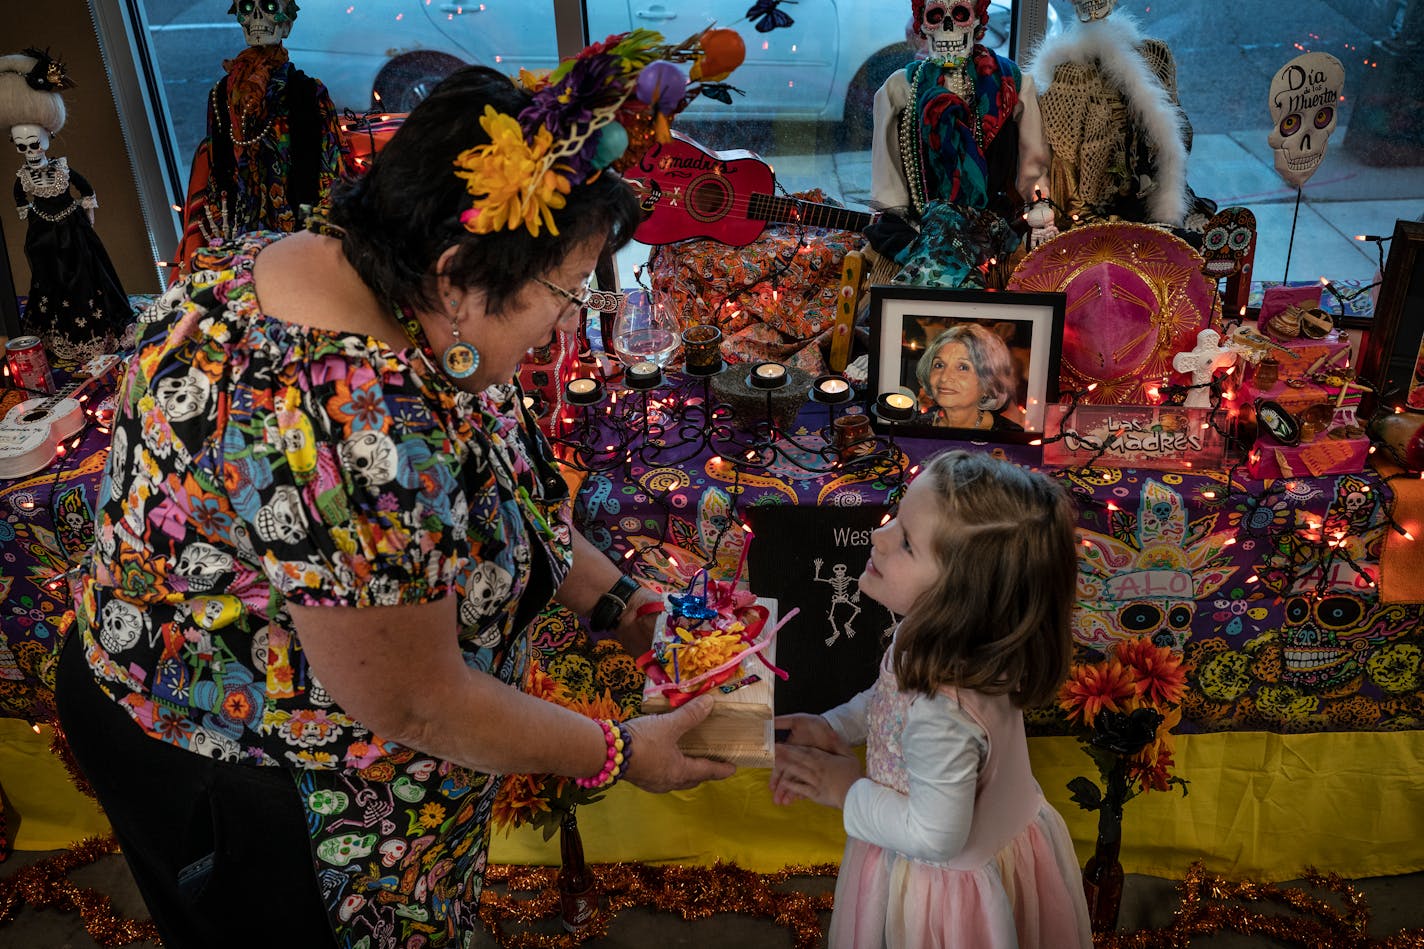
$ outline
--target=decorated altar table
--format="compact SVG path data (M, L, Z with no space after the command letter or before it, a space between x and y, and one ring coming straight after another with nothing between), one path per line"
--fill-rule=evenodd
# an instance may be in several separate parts
M1387 602L1392 573L1379 559L1389 530L1390 485L1375 473L1265 483L1215 474L1098 468L1060 473L1080 497L1084 558L1075 630L1085 649L1134 632L1170 638L1193 664L1177 742L1175 772L1191 781L1187 798L1173 792L1144 794L1125 809L1123 863L1126 870L1179 878L1193 859L1232 876L1295 878L1308 863L1351 877L1424 870L1424 734L1420 729L1424 606ZM873 527L900 479L892 470L855 468L814 475L788 460L755 472L738 472L707 448L667 466L653 454L584 475L578 494L579 518L590 538L629 569L669 588L685 583L705 564L728 576L739 563L740 525L766 518L771 530L758 536L781 551L799 536L784 527L797 510L811 509L813 528L847 540L812 577L813 557L776 557L780 573L801 574L810 599L797 604L812 618L837 591L824 581L837 561L858 575L855 534L868 513ZM0 717L45 722L52 716L52 660L68 607L64 573L83 549L107 447L104 435L91 429L76 450L42 473L0 484ZM843 838L837 813L805 803L781 809L771 805L763 769L694 790L656 797L624 786L578 815L590 860L702 863L724 860L765 871L839 859ZM1090 849L1095 817L1071 804L1065 784L1092 766L1050 714L1034 714L1030 747L1038 780L1067 819L1084 857ZM29 767L44 739L23 726L0 730L0 780L13 799L44 807L76 796L60 770ZM884 630L861 625L856 639L799 651L791 682L846 685L842 672L857 673ZM494 862L558 863L557 847L532 830L493 838ZM535 643L546 650L583 634L569 616L551 612L535 628ZM814 445L827 409L811 405L800 415L802 445ZM1035 448L969 445L1035 464ZM910 462L949 442L899 441ZM23 814L15 843L34 850L57 845L31 839ZM778 573L752 570L753 585ZM785 642L782 656L808 644Z

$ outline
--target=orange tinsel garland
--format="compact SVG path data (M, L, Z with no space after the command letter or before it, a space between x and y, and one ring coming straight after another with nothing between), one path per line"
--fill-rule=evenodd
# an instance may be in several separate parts
M712 867L617 864L592 865L603 907L590 926L576 934L508 931L507 926L557 920L560 910L556 867L489 866L485 883L505 886L508 896L487 888L481 896L480 918L500 946L515 949L567 949L607 934L610 921L623 909L636 906L674 913L689 921L729 912L767 919L790 930L797 949L810 949L822 940L819 915L831 909L832 894L810 895L781 888L794 877L835 877L834 865L792 867L764 875L721 862ZM1095 935L1095 949L1186 949L1194 936L1224 931L1267 937L1279 945L1341 949L1424 949L1424 930L1416 929L1373 938L1367 932L1371 911L1362 893L1336 874L1324 874L1308 867L1304 877L1312 889L1334 896L1333 901L1304 889L1250 881L1230 881L1193 863L1180 886L1181 902L1168 928ZM0 926L12 919L20 905L80 912L91 938L110 948L158 938L152 922L119 918L106 895L74 885L66 875L118 849L112 836L88 838L65 852L0 879ZM1261 911L1250 906L1262 902L1281 912Z
M80 887L68 879L68 873L119 850L114 836L85 838L65 852L33 864L0 881L0 925L10 921L21 905L26 904L36 909L50 909L79 912L89 935L101 946L116 947L143 940L157 941L157 928L149 920L137 921L120 916L113 908L110 898L94 889Z
M1170 926L1159 930L1101 934L1094 937L1095 949L1185 949L1194 935L1228 931L1271 938L1275 945L1340 949L1424 949L1424 930L1410 930L1384 937L1371 937L1367 933L1371 912L1362 893L1336 874L1323 874L1308 866L1303 877L1313 888L1334 894L1343 904L1343 909L1300 888L1287 888L1248 880L1232 881L1206 871L1200 863L1193 863L1179 887L1181 903ZM1287 907L1294 912L1280 914L1258 911L1245 904L1261 902Z

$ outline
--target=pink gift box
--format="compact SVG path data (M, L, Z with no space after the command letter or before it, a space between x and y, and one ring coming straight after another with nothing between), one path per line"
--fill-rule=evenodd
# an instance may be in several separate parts
M1326 370L1344 368L1348 363L1348 353L1351 342L1336 329L1326 336L1316 340L1304 337L1290 340L1276 341L1284 350L1274 347L1268 348L1266 355L1274 358L1280 363L1279 376L1282 380L1302 375L1324 357L1321 367L1330 366ZM1247 379L1253 378L1260 366L1252 366L1244 372Z
M1262 479L1305 477L1317 477L1333 474L1359 473L1366 469L1370 442L1367 437L1341 439L1321 435L1308 443L1294 446L1284 446L1267 435L1258 438L1248 458L1248 470L1253 478Z
M1300 286L1275 286L1264 289L1257 327L1263 332L1267 332L1266 328L1270 318L1286 309L1289 305L1295 305L1303 309L1319 308L1322 290L1322 286L1318 283Z

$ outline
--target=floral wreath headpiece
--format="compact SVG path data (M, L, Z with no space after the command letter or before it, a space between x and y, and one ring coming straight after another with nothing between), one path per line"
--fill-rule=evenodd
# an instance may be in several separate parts
M487 106L479 122L491 141L462 152L455 161L456 172L475 201L460 217L465 228L476 235L525 227L536 238L545 227L557 236L552 212L563 207L573 186L593 181L608 167L621 172L633 145L632 162L654 141L669 141L668 121L701 93L729 103L732 88L721 81L745 58L745 43L733 29L708 29L675 46L664 45L662 34L640 29L593 44L542 77L521 70L520 81L533 92L533 102L515 117ZM693 63L686 76L676 64Z

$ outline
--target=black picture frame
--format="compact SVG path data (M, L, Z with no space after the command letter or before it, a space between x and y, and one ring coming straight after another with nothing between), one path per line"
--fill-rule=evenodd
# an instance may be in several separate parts
M871 345L867 380L872 402L897 391L912 396L918 409L910 421L891 422L872 410L872 423L878 432L916 437L1026 444L1043 437L1047 405L1058 400L1060 362L1067 296L1063 293L1009 292L880 285L870 287L869 325ZM1002 414L1007 421L1021 427L1019 431L997 425L991 429L963 428L935 425L914 370L925 349L942 330L963 323L977 324L1003 339L1010 353L1018 387Z
M1377 399L1388 405L1424 411L1424 373L1420 373L1421 355L1424 351L1424 222L1396 220L1373 318L1359 365L1359 376L1374 387Z

